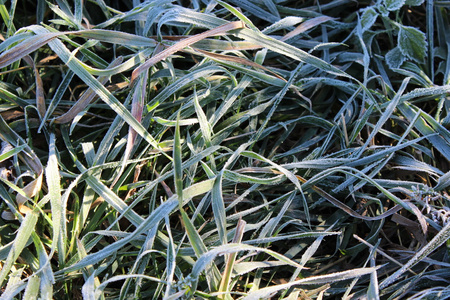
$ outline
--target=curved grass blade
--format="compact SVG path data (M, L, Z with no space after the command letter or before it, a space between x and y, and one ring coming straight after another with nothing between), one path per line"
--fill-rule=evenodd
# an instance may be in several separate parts
M0 56L0 68L7 66L22 58L40 48L45 45L49 42L62 34L63 33L52 33L48 32L46 33L38 34L32 37L27 38L19 44L4 52ZM21 30L26 30L29 28L25 28Z
M211 203L215 221L219 234L219 239L221 244L227 244L227 228L226 230L227 225L224 201L223 197L222 188L222 180L223 176L221 172L216 176L213 188L211 194Z
M381 220L401 210L403 205L397 205L385 212L380 215L373 217L362 216L353 210L349 207L338 200L318 187L314 185L311 188L328 201L335 206L346 212L348 214L356 218L365 220L370 221ZM304 183L306 183L309 181L298 175L295 176ZM271 170L276 174L281 174L281 172L277 170ZM407 206L409 211L411 209ZM400 203L404 203L401 200Z
M273 15L273 14L269 13L262 9L258 6L246 0L241 1L231 0L233 2L241 8L243 8L247 11L254 15L266 20L272 23L279 21L279 17ZM218 0L217 2L219 3L228 10L249 26L250 28L257 29L252 23L249 18L248 18L239 10L233 7L225 2Z
M40 291L42 298L46 298L48 299L52 298L53 294L53 285L55 284L55 280L52 268L51 269L50 258L51 256L47 255L45 248L41 239L35 231L32 235L33 242L36 248L38 255L39 263L39 267L40 267L39 271L35 272L40 279Z
M60 116L55 118L53 122L57 124L62 124L70 122L81 112L89 105L96 95L92 88L85 91L78 101L67 112ZM123 58L119 57L110 64L107 68L113 68L122 63ZM110 79L106 76L98 77L98 81L103 85Z
M320 59L316 57L311 55L304 51L293 46L278 40L276 40L259 32L253 31L249 29L242 29L241 31L234 33L234 35L245 40L278 53L282 54L286 56L305 63L310 64L315 67L333 75L340 76L352 79L355 79L343 71Z
M251 61L244 58L237 57L226 55L214 53L198 49L193 49L196 51L216 61L229 61L229 62L241 64L247 66L254 67L254 68L263 70L270 73L279 79L280 79L286 82L286 80L278 74L267 68L261 65Z
M24 293L23 296L24 299L37 300L40 289L40 277L35 275L29 277L27 285Z
M222 34L235 29L239 29L244 27L243 23L239 21L235 21L237 22L232 22L193 36L187 38L183 40L178 42L174 45L161 52L160 52L148 60L133 71L131 79L131 85L141 73L148 69L153 65L158 62L194 43L209 37Z
M212 127L207 119L207 118L200 105L195 88L194 91L194 105L197 116L198 122L199 120L200 127L202 134L202 138L204 139L206 148L211 146Z
M281 38L281 41L285 41L291 38L308 30L328 21L333 20L334 20L334 18L327 16L320 16L308 20L299 25L298 27Z
M195 264L192 269L191 276L194 282L192 286L195 290L200 273L204 271L207 266L210 265L217 256L225 254L230 254L239 252L244 251L258 251L263 252L271 256L276 259L285 263L288 265L296 267L301 267L297 263L282 255L274 251L268 249L242 244L225 244L211 250L201 256Z
M167 249L166 260L167 261L166 270L167 275L166 276L166 283L167 281L165 293L164 300L168 298L171 293L173 280L176 266L176 257L175 246L171 231L170 224L168 216L166 216L165 219L165 225L167 230L167 234L169 238L169 241Z
M139 47L156 47L157 44L155 40L147 37L142 36L119 31L99 29L92 29L88 30L84 30L68 32L72 35L79 36L88 39L92 39L109 43L121 45L125 45Z
M181 139L180 135L180 131L179 120L180 112L178 112L177 119L177 125L176 123L174 142L173 151L174 159L173 157L174 171L174 182L176 190L178 201L178 207L181 213L183 209L183 179L182 158Z
M318 276L314 276L284 284L280 284L272 287L266 287L250 293L242 299L249 300L258 300L269 296L278 291L285 290L297 285L324 284L332 283L351 279L360 277L365 275L369 275L378 269L373 267L366 268L357 268L349 271L339 272Z
M233 11L233 13L239 14L239 18L252 29L243 28L233 32L235 36L253 44L258 45L263 48L267 48L272 51L311 65L330 74L345 77L354 80L356 79L354 78L343 71L320 59L298 48L263 34L249 21L245 21L246 17L226 3L222 2L221 4L228 9ZM226 24L224 20L216 17L199 13L185 9L180 9L173 13L172 21L177 21L204 27L212 28Z
M27 55L28 56L24 56L24 59L27 63L33 70L35 78L36 90L36 106L41 118L45 116L46 112L45 101L45 97L44 93L43 82L39 72L33 60Z

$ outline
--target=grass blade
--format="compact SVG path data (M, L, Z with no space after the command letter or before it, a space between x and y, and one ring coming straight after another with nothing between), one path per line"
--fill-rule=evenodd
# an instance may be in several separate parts
M38 215L34 212L30 212L25 215L17 232L16 237L6 260L0 273L0 283L3 284L3 282L6 278L10 271L13 265L20 255L22 251L25 247L28 241L35 229L36 224L38 219Z

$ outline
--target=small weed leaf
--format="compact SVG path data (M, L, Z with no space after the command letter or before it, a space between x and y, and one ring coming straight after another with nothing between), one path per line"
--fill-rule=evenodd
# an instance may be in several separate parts
M406 59L399 47L396 47L392 49L385 55L386 62L391 69L395 69L400 68L400 67Z
M417 29L412 27L400 25L400 30L398 36L398 45L403 55L418 62L423 63L427 52L427 44L424 33Z
M369 7L366 9L364 9L364 11L361 17L361 24L363 32L368 30L375 22L378 16L378 14L374 8L373 7Z
M405 4L405 0L385 0L384 3L385 7L390 11L394 11L398 10Z

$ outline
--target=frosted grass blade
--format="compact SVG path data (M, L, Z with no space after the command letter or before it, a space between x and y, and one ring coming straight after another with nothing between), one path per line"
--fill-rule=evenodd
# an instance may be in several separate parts
M281 41L285 41L312 28L313 28L323 23L334 19L328 16L320 16L318 17L314 18L306 21L301 24L292 31L285 35L281 38Z
M398 270L387 278L382 281L379 285L380 289L384 289L399 279L402 274L413 266L420 262L435 250L450 239L450 222L448 222L433 238L430 242L421 249L405 264Z
M53 253L58 250L59 263L64 263L66 249L65 248L66 231L65 222L66 218L65 209L66 205L62 202L60 176L58 166L58 161L55 142L56 138L52 132L50 135L49 154L49 159L45 170L45 174L48 190L48 196L50 197L52 216L53 227L52 252Z
M38 299L39 290L40 280L39 276L31 276L28 281L23 297L26 299L34 300Z
M319 276L314 276L284 284L280 284L272 287L263 288L250 293L242 299L249 300L257 300L262 298L267 297L275 292L287 289L297 285L308 284L323 284L336 282L355 278L363 276L368 275L377 270L377 268L368 267L370 268L358 268L348 271L333 273L325 275Z
M70 122L82 111L89 105L96 95L92 89L87 89L89 90L85 91L78 101L77 101L75 105L70 108L67 112L60 116L55 118L53 121L57 124L62 124ZM122 58L118 58L112 62L108 67L109 68L114 67L118 65L122 62ZM103 77L99 77L98 80L103 86L109 79L109 78L105 76ZM73 74L71 71L69 74Z
M137 122L141 123L142 119L143 112L144 106L144 100L146 96L146 89L148 77L148 72L143 72L139 80L134 89L132 100L132 104L131 114ZM115 186L123 172L131 155L132 150L135 145L137 133L131 126L128 131L127 142L126 147L121 167L113 182L110 186Z
M38 220L38 214L31 211L32 212L27 213L23 219L18 230L13 244L6 260L3 265L2 270L0 270L0 282L3 286L3 281L5 280L13 265L21 253L35 229L36 224Z
M172 282L173 282L176 265L176 258L175 245L172 237L169 219L167 215L165 218L165 223L167 230L169 241L167 249L167 259L166 274L167 272L166 279L167 277L166 282L167 282L166 286L165 295L164 299L168 299L166 298L171 294L172 286Z
M87 85L93 89L102 100L106 103L119 115L137 132L148 142L155 148L161 150L164 155L165 153L160 148L155 140L119 101L97 80L86 70L82 66L79 62L69 51L62 42L57 39L49 42L49 45L58 55ZM30 26L30 29L39 34L46 33L46 29L39 26Z
M80 261L57 272L55 272L56 275L59 274L69 273L80 269L87 266L92 265L102 260L107 257L111 256L128 243L130 242L140 235L147 231L154 226L157 226L162 219L167 215L171 213L173 209L177 206L177 200L169 200L161 204L158 208L157 208L140 224L137 227L133 232L126 237L122 239L107 246L101 250L95 253L89 254Z
M256 247L248 245L240 244L226 244L213 249L202 255L195 264L192 269L191 275L194 280L197 281L200 274L212 262L217 256L225 254L230 254L242 251L260 251L264 252L278 260L295 267L299 267L299 265L293 261L282 255L270 250L263 248Z
M225 33L231 30L242 28L244 27L243 23L239 21L235 22L231 22L225 25L220 26L200 34L195 35L187 38L181 41L161 52L157 54L134 70L132 74L131 80L132 84L134 81L141 73L149 68L156 63L160 61L190 45L196 42L211 36L218 35Z

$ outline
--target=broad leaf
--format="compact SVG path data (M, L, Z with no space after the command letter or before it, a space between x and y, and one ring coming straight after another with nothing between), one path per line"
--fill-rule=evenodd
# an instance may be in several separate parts
M419 30L415 28L407 26L400 25L400 28L398 36L398 46L403 55L418 62L424 62L425 57L427 53L427 44L425 34Z
M369 7L365 9L361 17L361 24L363 32L369 29L375 22L378 16L378 14L374 8L373 7Z
M405 4L405 0L384 0L384 4L386 8L390 11L394 11L398 10Z
M387 64L391 69L395 69L400 68L400 67L406 59L399 47L396 47L392 49L386 54L385 59Z

